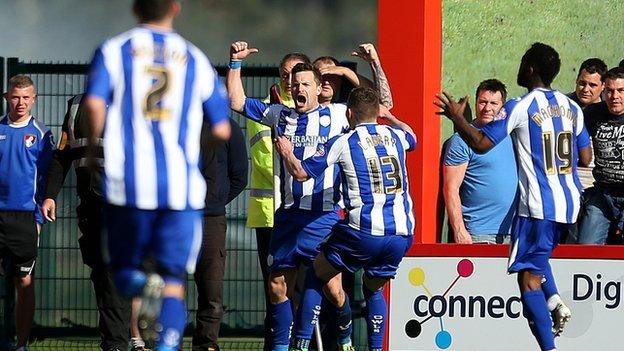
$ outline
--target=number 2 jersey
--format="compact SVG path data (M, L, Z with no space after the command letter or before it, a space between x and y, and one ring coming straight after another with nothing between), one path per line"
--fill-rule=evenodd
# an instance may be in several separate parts
M257 99L246 98L244 108L244 113L248 118L274 128L275 133L285 136L292 142L294 149L294 155L301 160L322 152L324 144L333 137L340 135L349 129L349 125L346 116L346 104L331 104L319 107L306 113L299 113L294 109L278 104L267 104ZM301 182L295 180L285 168L279 156L276 152L277 159L274 163L274 172L278 178L275 181L275 186L280 189L281 207L288 209L299 209L317 211L331 211L335 210L340 199L340 186L337 167L331 166L314 178ZM280 206L276 202L276 208Z
M406 165L406 152L414 149L417 141L411 134L387 126L374 123L365 123L357 126L354 130L333 139L313 157L307 158L302 162L302 167L312 177L318 177L328 166L339 165L342 188L349 226L363 233L376 236L393 235L412 235L414 226L413 204L409 192L409 184Z
M579 157L579 150L590 146L590 139L584 124L583 112L577 104L556 90L537 88L522 97L508 101L500 111L500 119L485 126L481 131L496 145L508 135L512 135L518 166L519 190L520 194L518 216L549 220L562 223L572 223L576 222L580 206L580 196L583 190L577 172L577 165Z
M204 120L213 125L227 121L229 114L229 106L225 89L207 58L200 50L173 31L158 30L147 26L140 26L107 40L96 50L90 69L86 94L104 99L108 105L104 135L105 176L104 187L107 202L119 206L126 206L149 210L156 209L186 210L203 208L206 190L205 182L198 166L200 159L200 134Z

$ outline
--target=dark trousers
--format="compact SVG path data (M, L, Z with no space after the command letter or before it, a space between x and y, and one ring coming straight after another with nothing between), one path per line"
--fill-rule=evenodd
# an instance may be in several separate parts
M112 275L103 258L102 235L103 220L102 215L103 203L97 199L82 199L77 209L78 223L82 236L78 239L84 264L91 268L90 277L94 288L99 317L98 327L101 338L101 348L105 350L117 348L126 351L129 341L129 326L131 311L130 301L118 294L113 281Z
M210 347L218 350L218 339L221 321L224 313L222 302L223 279L225 270L226 250L226 239L227 221L225 215L219 216L205 216L201 249L194 276L197 289L198 300L196 318L196 326L192 340L192 350L206 350Z
M267 258L269 254L269 248L272 230L269 226L264 228L255 228L258 256L263 279L264 284L263 284L265 295L265 307L264 330L264 344L263 351L271 351L270 315L266 312L272 307L269 299L268 282L269 275Z

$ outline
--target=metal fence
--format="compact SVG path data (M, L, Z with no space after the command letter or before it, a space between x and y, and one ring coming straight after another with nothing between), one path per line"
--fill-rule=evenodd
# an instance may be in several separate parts
M75 210L79 200L76 196L74 171L70 172L57 201L57 222L45 225L40 237L39 257L36 268L36 308L33 335L44 338L56 338L47 349L68 349L74 346L75 341L58 340L59 337L97 335L96 329L98 318L95 299L89 277L89 268L83 265L77 241L79 235ZM262 336L262 327L264 316L264 297L263 284L256 252L255 234L246 226L248 189L227 206L228 231L227 236L227 248L228 252L223 294L225 314L222 324L222 336ZM26 74L32 78L37 88L38 98L32 113L50 128L56 139L60 133L68 98L84 91L88 65L79 63L55 63L23 62L16 58L0 58L0 88L2 92L9 78L16 74ZM264 98L272 84L278 80L278 68L266 66L243 67L243 82L247 96ZM193 280L189 279L187 288L188 322L193 324L196 308L196 292ZM355 323L355 344L363 344L366 335L364 323L359 321ZM248 342L243 346L231 341L228 349L261 349L261 343ZM244 118L234 112L232 118L238 122L246 133ZM97 345L92 341L89 345L78 342L77 347L83 349L96 349ZM221 78L225 76L226 66L216 66L217 71ZM4 104L0 104L0 112L5 113ZM6 316L8 311L0 310ZM356 298L362 296L356 292Z

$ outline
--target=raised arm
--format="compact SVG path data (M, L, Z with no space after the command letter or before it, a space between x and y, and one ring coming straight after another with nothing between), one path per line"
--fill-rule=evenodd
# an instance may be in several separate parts
M379 57L373 44L368 43L360 44L356 51L352 52L352 55L359 57L368 62L372 70L375 87L379 91L380 95L381 104L385 106L390 110L393 106L393 101L388 81L381 65Z
M435 114L444 115L452 121L456 130L467 144L474 150L479 153L484 153L490 150L494 145L492 141L483 133L476 128L471 127L464 116L468 105L468 96L463 97L459 101L455 101L448 93L443 92L443 95L437 95L434 104L443 110Z
M243 87L241 77L241 67L242 61L250 55L259 51L258 49L249 47L248 43L244 41L238 41L231 44L230 49L230 62L226 77L226 85L231 109L238 112L242 112L244 107L246 96Z

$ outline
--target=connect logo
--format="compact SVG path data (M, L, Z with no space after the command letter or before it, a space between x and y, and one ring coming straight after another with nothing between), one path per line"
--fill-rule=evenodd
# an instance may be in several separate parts
M422 333L422 325L433 318L439 318L440 331L436 333L435 339L435 343L438 348L443 350L449 348L452 343L452 336L450 332L444 329L444 325L442 316L446 314L449 306L446 302L446 296L457 282L462 278L468 278L474 273L474 266L473 262L467 259L463 259L457 263L457 271L458 275L442 295L435 295L427 288L425 271L421 268L417 267L412 269L409 273L409 281L414 286L423 289L426 295L422 295L416 298L414 304L414 311L418 317L427 317L420 321L416 319L409 320L405 326L405 331L408 336L412 338L416 338ZM420 303L428 301L426 311L422 311Z

